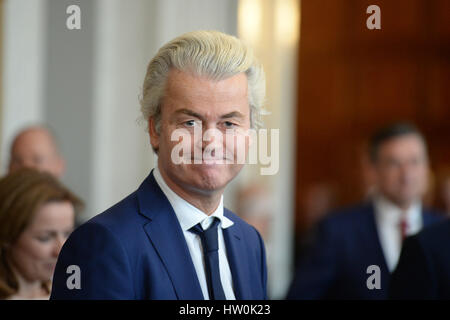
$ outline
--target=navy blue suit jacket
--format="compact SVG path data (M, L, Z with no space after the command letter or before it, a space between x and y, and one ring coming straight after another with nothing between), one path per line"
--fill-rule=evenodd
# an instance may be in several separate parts
M450 220L425 229L418 234L406 239L402 251L398 265L392 276L390 287L390 298L395 299L450 299Z
M54 275L52 288L51 299L189 299L193 300L204 299L182 230L175 214L169 202L150 173L137 190L126 198L103 213L98 215L76 229L65 243L59 256ZM223 230L227 254L231 270L235 295L237 299L267 299L266 286L267 276L265 252L263 241L256 229L246 223L231 212L225 209L223 214L234 222L233 226ZM81 273L81 289L68 289L67 281L73 274L66 271L71 264L79 266Z
M299 261L295 276L288 293L287 299L386 299L388 295L388 287L390 275L383 253L376 226L374 209L372 203L366 203L355 207L333 214L319 223L313 244L305 253ZM368 290L367 285L367 280L374 272L367 273L367 268L372 265L379 265L381 277L381 289ZM436 216L428 212L423 212L424 227L440 219Z

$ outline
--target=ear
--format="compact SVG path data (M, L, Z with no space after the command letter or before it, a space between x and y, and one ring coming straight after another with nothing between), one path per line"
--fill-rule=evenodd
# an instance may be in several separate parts
M159 135L156 129L156 126L155 121L153 117L150 117L148 121L148 126L150 141L152 147L156 152L159 148Z

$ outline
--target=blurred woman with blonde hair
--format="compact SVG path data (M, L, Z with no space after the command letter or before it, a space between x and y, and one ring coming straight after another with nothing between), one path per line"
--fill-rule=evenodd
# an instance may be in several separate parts
M48 299L51 287L51 281L59 252L62 246L74 227L75 219L75 210L83 206L82 201L56 179L47 173L39 172L33 169L21 169L0 179L0 299Z

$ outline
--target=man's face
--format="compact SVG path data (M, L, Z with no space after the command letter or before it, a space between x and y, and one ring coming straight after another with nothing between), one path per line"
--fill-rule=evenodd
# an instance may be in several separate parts
M58 154L55 146L50 135L45 130L39 129L30 129L16 138L11 150L11 157L9 167L9 172L13 172L23 167L32 168L42 171L48 172L57 177L61 177L64 170L64 164L61 158Z
M223 80L217 81L193 75L174 69L169 72L164 98L161 107L160 133L156 132L153 120L149 123L152 148L158 149L158 161L161 173L168 180L168 184L179 188L185 191L206 194L223 190L228 183L236 176L244 164L237 164L238 149L243 150L247 155L248 147L248 141L245 137L250 125L247 78L245 74L239 74ZM190 148L190 152L182 152L182 158L191 160L192 164L174 162L172 151L178 145ZM185 137L179 140L172 141L171 137L174 132L185 132ZM210 141L204 141L204 134L207 130L214 135ZM234 140L234 146L225 142ZM209 154L209 161L204 157ZM216 135L221 135L221 139Z
M410 134L398 137L387 141L380 145L377 158L374 166L377 186L382 194L400 207L405 209L415 201L420 200L427 188L428 168L428 161L424 145L421 139L415 134Z

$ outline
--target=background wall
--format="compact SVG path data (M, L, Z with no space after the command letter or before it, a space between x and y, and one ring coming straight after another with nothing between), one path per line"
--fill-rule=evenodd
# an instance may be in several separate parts
M8 159L8 151L10 142L17 130L24 125L44 120L45 63L46 46L47 36L45 23L47 16L46 1L37 1L18 0L14 1L3 1L2 50L2 117L1 130L2 134L1 153L1 168L4 173Z
M297 155L297 190L296 219L297 233L299 237L329 210L361 201L367 192L371 182L364 169L367 164L365 143L373 131L394 121L408 121L414 123L423 131L428 142L433 172L428 204L434 205L433 182L442 169L450 165L450 150L448 146L450 135L450 97L448 87L450 79L450 2L445 0L348 1L329 0L325 1L302 1L301 47L299 65L297 135L299 149ZM366 26L366 7L375 3L381 8L381 30L369 30Z

